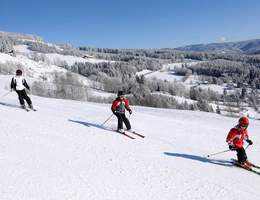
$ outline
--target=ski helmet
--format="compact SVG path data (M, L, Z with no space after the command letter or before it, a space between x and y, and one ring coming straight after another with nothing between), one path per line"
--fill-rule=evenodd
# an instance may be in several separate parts
M246 117L241 117L239 120L239 125L242 126L247 127L249 124L249 119Z
M118 96L123 96L123 94L124 96L123 91L118 91L117 96L120 97Z
M18 69L16 71L16 75L22 75L22 70Z

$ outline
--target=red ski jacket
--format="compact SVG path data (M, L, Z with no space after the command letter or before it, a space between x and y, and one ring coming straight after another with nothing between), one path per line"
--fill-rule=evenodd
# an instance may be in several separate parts
M243 141L248 139L248 131L245 129L241 129L237 126L233 128L232 128L228 134L226 140L226 142L230 145L234 146L236 148L242 148L244 143L245 142Z
M111 110L114 112L115 111L119 113L125 113L125 109L127 109L129 111L131 110L129 106L129 104L128 99L124 98L121 100L118 98L116 98L112 103Z

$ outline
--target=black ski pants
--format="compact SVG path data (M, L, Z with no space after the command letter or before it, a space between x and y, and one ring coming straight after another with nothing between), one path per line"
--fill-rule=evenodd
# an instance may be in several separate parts
M25 89L23 90L16 90L16 91L18 95L19 100L21 105L24 105L25 104L24 99L25 99L29 106L30 104L31 106L32 102L31 100L26 93Z
M126 126L127 130L130 130L131 128L130 122L129 121L125 115L124 113L116 113L115 115L117 116L118 120L118 127L117 127L119 131L119 129L123 129L123 121Z
M236 151L237 151L237 155L238 163L242 164L247 160L247 156L244 148L237 148Z

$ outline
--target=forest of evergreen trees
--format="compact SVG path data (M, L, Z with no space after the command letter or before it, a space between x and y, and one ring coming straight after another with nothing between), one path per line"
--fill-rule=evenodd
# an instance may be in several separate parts
M45 61L44 53L55 53L82 57L85 55L90 55L96 58L109 61L95 64L87 63L76 63L70 67L66 62L59 62L57 65L66 69L71 72L82 75L100 84L94 88L103 90L107 92L115 93L119 90L124 90L134 104L149 106L197 110L212 111L209 103L224 99L227 101L246 101L257 108L257 94L248 96L247 89L250 88L252 92L260 88L260 55L248 55L236 53L195 52L189 51L182 51L168 48L162 49L120 49L102 48L82 47L76 48L67 44L60 44L59 47L42 42L25 41L19 40L14 37L8 37L8 35L0 35L0 52L7 53L14 51L13 45L24 44L28 45L29 49L37 53L31 55L30 59ZM192 61L201 61L194 65L183 64L182 68L176 68L175 73L182 76L198 75L202 80L212 84L222 85L225 83L233 83L244 92L237 95L219 94L210 90L205 90L195 87L188 89L181 83L175 82L164 81L157 79L147 79L143 76L138 77L135 73L146 69L153 71L160 70L164 64L180 62L188 63ZM80 99L85 99L89 98L87 93L84 93L82 88L78 87L74 92L72 88L68 89L68 85L72 82L73 76L62 77L62 81L55 81L59 86L60 96L69 97L78 95ZM175 100L172 96L178 96L193 100L197 102L196 104L180 103ZM11 62L9 68L1 64L0 69L1 73L8 73L7 68L11 69L15 68ZM61 91L69 93L69 95L63 95ZM108 101L105 98L101 101ZM78 94L78 90L83 95ZM67 87L61 87L62 84Z

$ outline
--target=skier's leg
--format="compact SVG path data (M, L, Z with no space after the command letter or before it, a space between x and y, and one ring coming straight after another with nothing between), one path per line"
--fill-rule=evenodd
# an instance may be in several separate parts
M32 107L32 102L30 98L28 96L25 90L22 90L23 94L23 97L26 101L29 106Z
M23 94L22 91L18 90L16 90L17 94L18 94L18 98L21 106L24 106L25 103L24 102Z
M118 119L118 123L117 130L119 130L123 129L123 122L122 117L120 113L116 113L116 115Z
M249 166L251 167L255 165L254 164L247 160L244 162Z
M238 163L243 164L246 162L247 158L246 152L245 152L244 148L239 148L238 147L237 152Z
M122 116L122 118L126 126L127 130L130 130L131 128L131 127L130 123L128 119L125 115L124 113Z

